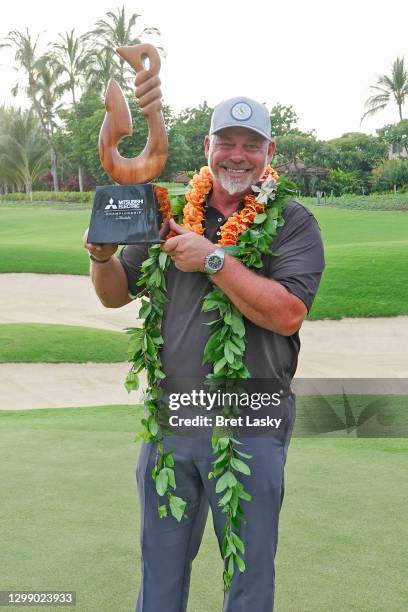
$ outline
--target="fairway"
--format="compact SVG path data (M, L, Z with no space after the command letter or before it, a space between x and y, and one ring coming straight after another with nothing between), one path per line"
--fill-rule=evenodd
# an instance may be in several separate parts
M89 267L87 252L82 246L82 236L89 223L90 215L90 207L86 210L78 210L75 205L70 209L56 204L38 207L27 207L23 205L14 207L0 206L0 272L25 272L73 274L87 274Z
M2 589L76 589L78 612L125 612L133 609L139 578L139 504L136 492L134 471L138 449L133 440L141 414L139 407L108 406L95 408L0 412L0 446L2 506L1 542ZM343 612L347 610L404 612L408 595L404 574L407 561L405 541L408 522L405 485L408 453L408 441L399 439L309 439L293 438L289 452L285 482L286 489L279 538L276 607L279 612ZM220 612L222 600L219 554L209 515L205 537L193 568L189 612Z
M317 296L311 311L310 319L353 317L395 316L408 313L408 286L407 282L408 258L408 213L400 211L364 211L317 207L310 207L319 222L325 247L326 267Z
M365 211L316 206L310 206L322 229L327 264L318 294L309 317L313 319L372 316L389 316L408 314L408 285L406 281L406 272L408 268L408 213L401 211ZM10 207L3 203L0 207L0 272L29 272L75 274L88 274L89 266L87 254L82 245L82 236L89 222L90 210L58 204L38 207L21 205Z
M22 324L0 324L0 363L24 362L63 363L84 363L88 362L105 363L127 361L127 336L123 333L77 326L46 324Z

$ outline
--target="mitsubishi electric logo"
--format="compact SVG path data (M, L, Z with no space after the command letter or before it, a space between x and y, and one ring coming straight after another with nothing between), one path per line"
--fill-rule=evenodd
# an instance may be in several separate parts
M144 203L144 199L124 200L118 200L116 205L113 200L112 196L109 200L109 204L105 205L105 210L114 209L114 210L121 209L119 210L130 209L140 209Z
M117 208L116 204L114 204L114 201L112 197L109 200L109 204L105 206L105 210L114 209L116 210Z

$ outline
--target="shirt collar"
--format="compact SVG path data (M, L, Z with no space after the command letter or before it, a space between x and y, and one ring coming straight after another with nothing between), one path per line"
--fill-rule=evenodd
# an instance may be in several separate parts
M222 217L223 220L227 220L226 219L221 211L220 211L216 208L208 205L208 199L206 199L205 204L205 208L204 208L206 216L208 214L213 215L218 217ZM238 206L237 211L241 211L244 207L244 200L241 200Z

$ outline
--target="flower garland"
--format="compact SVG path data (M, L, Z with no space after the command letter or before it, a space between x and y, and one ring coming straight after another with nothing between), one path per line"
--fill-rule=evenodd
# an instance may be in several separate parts
M149 247L149 255L141 267L141 275L137 283L142 289L138 296L147 296L150 300L142 300L139 318L144 319L144 328L129 328L129 361L133 363L125 383L128 390L138 388L138 374L145 368L149 382L144 406L149 417L142 419L142 440L157 443L156 459L152 474L158 495L167 501L158 507L159 517L171 515L179 521L186 516L186 501L174 495L176 485L173 451L163 452L164 429L160 423L160 411L164 407L159 395L158 385L165 377L160 358L160 349L163 344L161 329L164 305L167 300L165 274L170 262L169 256L156 244ZM217 244L250 268L262 268L262 254L272 254L270 245L279 228L283 225L283 210L294 194L293 186L268 166L260 181L262 186L252 186L252 193L245 196L242 210L235 212L220 228L221 237ZM251 475L250 467L243 460L252 457L236 448L241 444L228 429L214 428L212 438L212 447L216 458L213 462L213 471L207 476L216 479L215 493L222 494L219 504L226 516L222 545L224 562L223 581L225 592L230 589L235 569L245 571L244 544L239 535L240 526L244 516L241 500L250 501L251 497L237 477L237 474ZM207 377L212 380L219 379L235 384L236 380L249 378L250 374L245 364L245 326L243 316L219 288L215 287L205 296L202 308L203 312L218 311L218 318L210 323L212 330L204 349L203 362L212 364L212 372ZM204 235L205 199L212 188L212 177L208 167L203 167L191 180L191 189L185 196L186 203L182 210L182 223L186 229ZM162 218L162 225L176 214L166 189L155 185L155 192ZM168 232L166 239L175 233Z

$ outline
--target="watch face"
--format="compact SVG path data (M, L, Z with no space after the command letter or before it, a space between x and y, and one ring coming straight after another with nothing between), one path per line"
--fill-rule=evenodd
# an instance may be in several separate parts
M222 263L222 258L217 255L213 254L208 258L207 265L211 270L215 270L215 271L219 269Z

